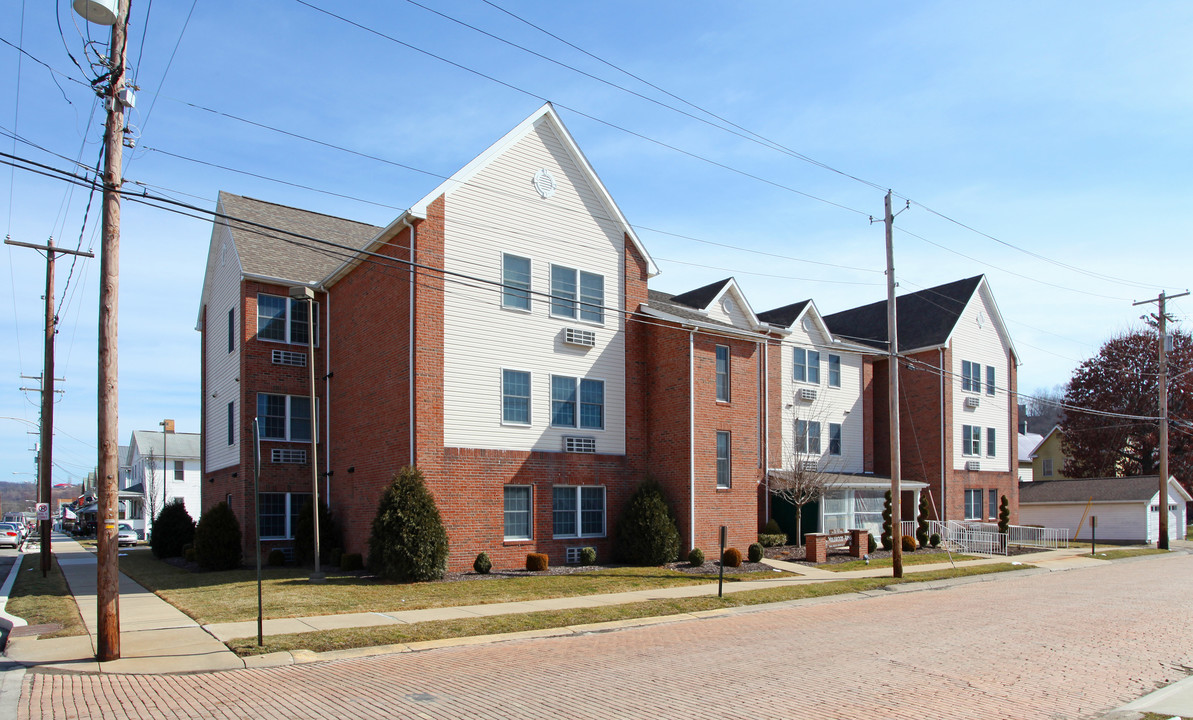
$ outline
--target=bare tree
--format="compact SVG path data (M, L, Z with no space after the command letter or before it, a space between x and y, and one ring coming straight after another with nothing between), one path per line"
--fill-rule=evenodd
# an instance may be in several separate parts
M803 545L802 512L804 506L821 500L838 481L842 438L832 436L829 423L825 422L826 414L822 408L812 407L797 415L794 421L793 441L785 449L786 467L780 471L772 471L770 475L770 490L774 496L788 502L795 508L797 545ZM832 453L836 443L836 454Z
M155 454L151 450L144 464L147 470L143 482L145 497L145 513L144 524L147 540L150 527L159 510L158 495L158 482L156 476L156 472L158 464Z

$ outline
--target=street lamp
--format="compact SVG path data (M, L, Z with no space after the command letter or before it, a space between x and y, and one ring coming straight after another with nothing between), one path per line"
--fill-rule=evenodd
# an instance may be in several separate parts
M315 336L314 307L314 290L307 286L290 287L289 296L295 300L305 300L307 312L308 359L310 386L311 450L312 486L313 492L312 507L314 543L314 558L315 568L309 579L313 583L322 583L326 576L321 572L320 559L319 500L317 462L318 416L316 409L315 362L314 341Z

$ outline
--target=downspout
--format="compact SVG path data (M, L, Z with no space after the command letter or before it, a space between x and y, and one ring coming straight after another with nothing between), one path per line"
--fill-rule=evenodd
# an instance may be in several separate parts
M689 331L689 501L690 505L689 526L689 549L696 547L695 542L695 526L696 522L695 513L696 508L695 495L695 477L696 473L695 454L695 419L694 366L694 335L697 329L693 326Z
M940 389L940 404L941 412L940 419L941 457L940 464L941 492L942 496L940 500L940 521L944 522L947 518L946 459L946 452L945 431L946 427L945 418L946 411L944 386L946 374L943 357L943 347L938 350L938 358Z
M324 379L325 387L325 400L324 404L325 418L325 431L324 435L325 449L325 487L324 498L329 510L331 509L330 479L332 472L331 458L330 391L330 380L331 376L330 363L330 343L331 303L330 293L325 287L325 312L324 325L325 373Z
M415 467L415 337L415 293L416 231L413 223L407 222L409 230L409 297L408 342L408 379L409 383L408 404L409 467Z
M762 461L763 479L765 494L764 513L768 522L771 517L771 501L769 489L769 341L759 341L760 353L760 362L762 366L761 389L761 395L762 419L761 423L762 435Z

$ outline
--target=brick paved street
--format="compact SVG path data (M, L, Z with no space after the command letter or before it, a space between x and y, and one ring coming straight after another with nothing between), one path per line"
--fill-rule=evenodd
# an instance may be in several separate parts
M26 677L19 718L597 718L1076 718L1093 717L1184 676L1193 665L1193 614L1187 611L1193 592L1193 555L1180 555L924 592L891 593L878 597L573 637L527 640L269 669L172 676L98 676L31 674Z

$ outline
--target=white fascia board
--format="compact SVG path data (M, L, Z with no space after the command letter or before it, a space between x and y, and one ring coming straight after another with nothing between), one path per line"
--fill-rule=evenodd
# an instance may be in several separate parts
M195 330L202 332L203 313L208 301L215 268L218 261L218 251L215 247L215 240L217 236L216 227L221 226L228 227L226 219L221 216L225 214L221 199L217 196L212 235L209 245L209 252L205 268L205 272L200 301L196 318ZM242 267L233 235L230 245L238 268ZM228 235L232 236L229 228Z
M988 301L993 314L992 318L995 322L997 331L1000 337L1006 344L1011 353L1016 365L1020 364L1018 360L1019 356L993 294L989 287L987 277L983 274L977 287L967 302L965 307L958 316L958 320L968 309L976 297L983 294ZM959 323L955 323L942 345L916 348L914 352L941 347L946 347L950 345ZM905 352L900 348L900 353Z
M734 278L730 277L725 285L707 305L710 306L721 301L730 292L743 309L746 314L752 330L760 332L765 332L769 329L769 324L759 321L743 291L739 287ZM707 314L706 310L700 311Z
M677 316L643 305L637 312L662 320L680 325L697 329L708 333L749 339L756 342L765 340L767 336L760 331L746 330L723 325L701 322Z
M418 214L411 209L406 211L380 231L360 250L356 251L352 257L342 263L325 278L316 284L317 288L324 290L333 285L367 259L364 254L375 252L377 248L397 234L402 228L411 226L411 221L415 219L426 220L426 213Z
M317 284L296 280L253 273L243 272L241 277L245 280L249 280L288 287L304 286L311 287L317 287Z
M1174 476L1170 476L1168 485L1171 487L1175 487L1181 497L1187 502L1193 501L1193 497L1189 494Z

